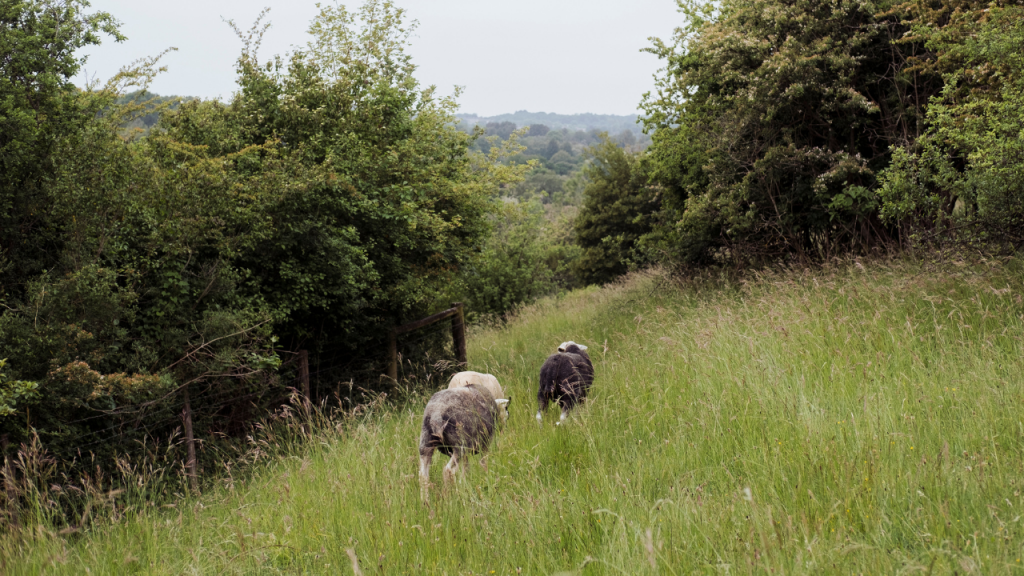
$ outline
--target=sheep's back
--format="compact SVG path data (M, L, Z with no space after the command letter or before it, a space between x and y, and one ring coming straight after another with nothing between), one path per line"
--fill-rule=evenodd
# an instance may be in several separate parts
M574 359L574 364L586 380L588 386L592 383L594 375L594 370L592 362L587 352L578 345L574 343L565 348L565 353L578 357Z
M582 353L560 352L549 356L541 367L539 394L558 397L564 394L568 394L583 398L593 381L594 375L593 367L588 356Z
M591 360L586 352L582 350L578 350L578 352L572 353L572 355L578 357L574 359L574 365L581 375L585 382L585 386L588 388L592 385L594 378L594 368Z
M442 390L434 394L428 402L424 414L421 438L421 449L436 449L449 456L454 448L461 447L475 452L485 448L493 435L497 410L497 406L489 391L476 385L470 385L464 387Z
M495 376L488 374L471 371L463 371L453 375L447 388L452 389L467 386L473 384L486 388L495 400L505 398L504 392L500 384Z

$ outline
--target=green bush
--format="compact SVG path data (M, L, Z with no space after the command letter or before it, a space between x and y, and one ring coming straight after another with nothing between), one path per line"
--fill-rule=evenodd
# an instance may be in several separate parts
M909 72L908 58L920 52L920 42L902 37L907 27L891 3L874 4L852 1L825 3L802 0L729 0L719 3L681 4L688 21L669 44L658 40L650 51L666 61L655 91L645 95L646 128L654 132L647 163L650 174L665 188L666 199L653 244L673 260L695 263L730 262L739 264L774 260L779 258L822 259L843 251L869 251L888 241L892 232L878 220L876 172L888 163L888 146L913 134L928 96L938 88L928 77Z
M571 223L560 211L546 209L537 202L522 203L511 201L501 203L492 216L493 233L471 267L466 268L465 279L469 309L474 314L500 316L522 304L559 289L573 288L576 283L572 270L579 251L569 234Z
M951 55L958 62L944 73L945 87L932 101L927 113L928 129L913 146L894 148L892 165L883 173L880 193L883 217L909 231L923 232L932 237L953 227L955 237L975 241L1008 241L1018 244L1024 240L1024 138L1021 131L1024 120L1024 57L1020 48L1024 42L1024 8L1012 7L986 9L983 19L975 21L972 13L960 14L961 25L970 33L950 34L951 23L944 29L922 27L921 34L927 34L934 49Z
M0 359L0 418L4 418L16 414L19 403L31 402L39 397L39 387L38 383L11 379L2 371L6 365L8 359Z
M474 137L454 128L455 101L418 85L406 46L414 27L405 24L405 13L386 0L370 0L354 13L340 6L323 8L310 26L311 41L287 60L256 61L261 28L240 35L245 47L237 63L239 91L229 103L189 100L172 110L167 105L145 139L123 128L155 112L150 105L122 96L129 88L144 89L159 67L151 58L102 85L80 90L70 82L83 62L73 54L105 32L122 39L108 14L86 15L87 3L33 0L0 7L0 174L0 348L6 357L1 428L13 449L37 431L43 448L70 463L81 445L109 457L117 450L143 454L142 439L168 436L180 423L181 387L190 385L196 435L235 434L287 398L287 373L279 373L279 350L310 349L312 362L341 363L376 349L390 326L427 314L475 260L488 237L497 190L520 177L523 169L502 164L503 145L487 156L468 152ZM39 395L13 382L37 382Z
M587 181L583 189L583 204L575 221L576 241L583 251L575 264L577 274L584 284L606 282L627 271L627 262L633 255L633 249L639 239L650 231L651 216L657 210L659 201L657 191L648 185L640 164L638 154L626 152L603 133L600 143L587 150L591 161L584 170Z

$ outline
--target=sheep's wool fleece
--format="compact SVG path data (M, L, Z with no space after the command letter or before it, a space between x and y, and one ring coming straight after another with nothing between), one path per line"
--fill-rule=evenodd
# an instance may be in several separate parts
M486 388L473 384L459 388L442 390L434 394L428 402L424 414L420 444L420 454L425 455L430 453L435 449L446 455L451 455L457 449L468 452L478 452L486 449L493 435L499 408L490 392Z
M504 392L496 377L490 374L486 374L472 371L463 371L453 375L448 386L448 389L463 387L473 384L486 388L496 400L505 398Z
M542 412L546 407L548 402L554 400L565 410L569 410L586 397L594 378L594 369L588 354L579 346L571 342L563 349L566 351L556 353L548 357L541 368L538 395L538 399Z

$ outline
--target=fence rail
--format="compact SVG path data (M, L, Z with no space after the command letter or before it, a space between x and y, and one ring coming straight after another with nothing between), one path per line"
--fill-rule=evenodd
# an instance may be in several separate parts
M73 425L110 418L109 422L105 421L77 436L79 451L88 451L97 446L110 443L128 432L136 433L140 430L148 437L149 433L166 434L174 427L182 434L184 472L190 485L196 487L200 480L199 454L202 432L196 425L196 418L237 403L252 394L239 395L233 391L211 392L209 387L197 382L182 386L166 406L159 406L150 401L128 406L119 406L115 411L101 411L67 423ZM399 337L449 319L456 359L462 367L467 363L464 304L456 301L449 309L391 329L387 376L397 382L398 370L397 342ZM315 391L310 389L312 377L336 369L339 365L324 368L318 364L316 372L310 371L310 356L308 350L298 350L293 352L279 351L290 356L281 366L292 366L296 375L283 384L296 390L307 410L313 404ZM9 453L6 435L0 439L0 485L0 500L4 499L4 491L10 488L11 469L3 468L3 456ZM439 326L434 331L443 331L445 327ZM423 337L419 335L409 340Z
M397 338L401 335L419 329L448 318L452 319L451 329L457 362L464 367L467 363L464 311L464 304L460 302L451 303L452 308L440 312L419 320L395 327L391 331L389 337L389 356L388 377L397 381L398 356L397 351Z

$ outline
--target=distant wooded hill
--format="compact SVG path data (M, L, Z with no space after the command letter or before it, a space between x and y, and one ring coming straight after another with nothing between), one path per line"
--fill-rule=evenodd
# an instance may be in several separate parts
M591 114L566 115L520 111L514 113L488 117L483 117L473 114L455 114L461 121L457 128L471 133L476 126L483 128L485 137L474 140L469 149L488 153L497 140L506 141L517 129L528 128L517 141L523 150L507 160L518 163L533 161L537 163L525 176L524 180L505 189L505 195L520 201L535 200L560 206L578 206L582 200L582 187L585 181L581 173L588 161L587 150L602 143L606 137L601 133L607 133L607 140L616 147L635 152L645 149L651 142L650 136L643 133L635 122L637 117Z
M140 105L141 108L130 122L121 127L126 130L140 130L144 135L148 135L153 126L159 121L159 109L166 105L168 110L176 110L181 102L199 99L192 96L179 96L175 95L165 96L146 91L133 91L117 98L114 103L122 106L131 104Z
M587 113L570 115L541 112L530 112L522 110L513 113L486 117L464 112L456 115L468 125L478 124L485 127L488 123L512 122L518 126L543 125L551 129L567 129L571 131L589 131L594 130L605 131L611 134L618 134L624 131L629 131L639 135L642 127L637 122L639 116L631 115L606 115Z

